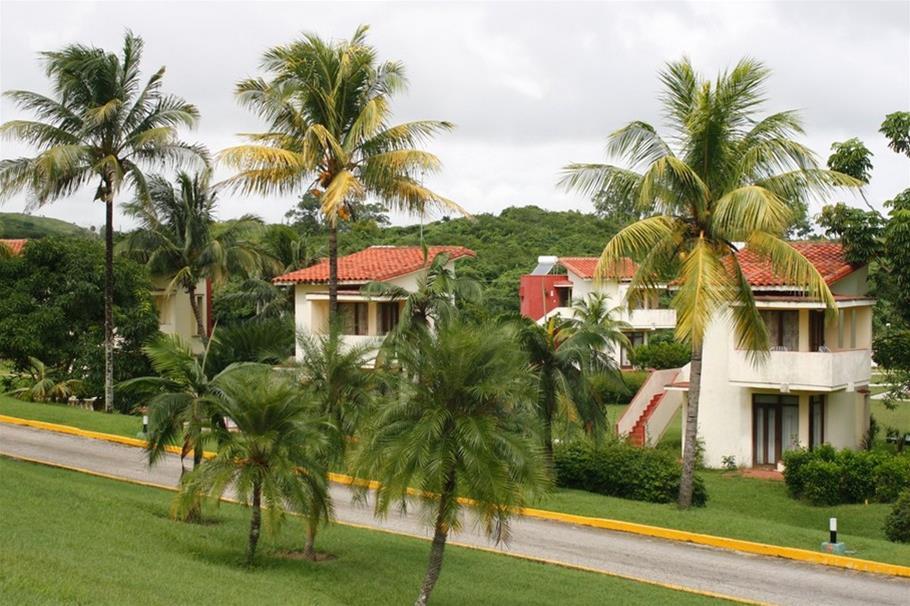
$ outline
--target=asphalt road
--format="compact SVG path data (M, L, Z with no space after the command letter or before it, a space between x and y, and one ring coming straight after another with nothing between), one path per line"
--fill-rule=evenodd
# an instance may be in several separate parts
M814 605L883 604L907 606L910 602L910 580L742 553L530 518L516 518L512 525L512 536L508 545L493 546L471 521L467 521L460 532L450 538L453 542L555 561L637 578L771 604ZM181 467L176 456L169 456L151 470L145 463L141 449L95 440L0 423L0 454L39 460L60 465L81 468L122 478L172 486L177 484ZM429 538L419 512L406 515L392 514L382 520L375 519L369 505L352 503L350 489L337 485L332 488L337 520L364 526L386 529L419 537ZM567 603L571 603L571 588L567 586Z

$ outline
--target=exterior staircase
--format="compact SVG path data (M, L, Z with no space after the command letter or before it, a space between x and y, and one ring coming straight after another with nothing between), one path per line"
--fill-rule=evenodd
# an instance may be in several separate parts
M616 434L627 438L631 444L641 447L656 446L684 399L684 385L688 380L689 369L687 365L681 368L652 371L648 378L635 395L625 412L616 422Z
M635 446L641 447L645 446L647 437L646 433L648 421L655 410L660 404L666 392L661 392L654 395L643 412L639 416L634 425L628 437L630 443Z

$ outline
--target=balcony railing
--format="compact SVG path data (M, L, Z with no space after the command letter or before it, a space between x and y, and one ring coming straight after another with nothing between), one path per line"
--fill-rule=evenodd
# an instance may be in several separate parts
M871 372L871 351L867 349L824 352L771 351L766 359L753 364L749 359L746 352L741 350L733 351L728 360L729 381L759 388L771 388L783 391L797 390L818 391L854 390L858 386L869 384Z
M674 329L676 326L676 311L672 309L637 309L630 312L625 312L620 315L618 319L626 322L634 328L651 330L656 329Z

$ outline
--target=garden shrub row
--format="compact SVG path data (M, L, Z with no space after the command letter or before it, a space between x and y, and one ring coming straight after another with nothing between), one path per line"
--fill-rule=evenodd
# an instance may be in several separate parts
M674 453L663 450L635 447L618 441L599 446L579 442L556 446L554 453L554 463L557 486L578 489L600 494L634 500L661 503L673 502L677 499L680 481L681 467ZM696 476L693 491L693 505L704 506L707 500L707 492L702 478Z
M828 444L810 451L800 450L785 453L784 458L785 469L784 478L791 496L805 499L816 505L832 505L850 503L861 503L867 501L894 502L903 490L910 489L910 456L870 451L836 450Z

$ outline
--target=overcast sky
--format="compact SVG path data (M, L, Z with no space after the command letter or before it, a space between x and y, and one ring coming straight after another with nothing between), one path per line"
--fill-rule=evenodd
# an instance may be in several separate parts
M77 42L118 50L126 27L145 38L144 73L167 65L164 89L197 104L203 116L199 127L185 138L202 142L214 151L240 142L237 133L262 130L263 125L232 99L235 82L258 73L259 58L267 48L293 40L305 31L336 38L348 37L359 23L371 25L369 40L384 58L401 60L406 66L411 89L393 102L396 120L427 118L455 121L458 130L438 138L428 147L444 162L444 171L427 183L475 213L499 211L507 206L533 204L546 208L591 210L590 201L555 189L560 167L571 161L602 161L605 135L635 118L660 125L657 72L664 63L687 54L702 73L712 76L747 54L764 61L772 70L767 111L801 108L807 129L806 143L824 160L832 142L859 136L874 153L875 171L866 195L875 205L910 185L910 161L888 150L877 130L886 112L910 109L910 2L660 3L628 2L380 3L230 2L14 2L0 1L0 89L49 90L37 53ZM248 211L277 222L293 204L293 198L223 197L220 214L225 219ZM103 223L103 207L91 201L92 189L37 212L89 226ZM29 154L29 149L7 141L0 143L0 158ZM1 121L23 117L6 99L0 106ZM22 211L26 199L17 197L4 203L3 211ZM120 229L129 224L118 216Z

